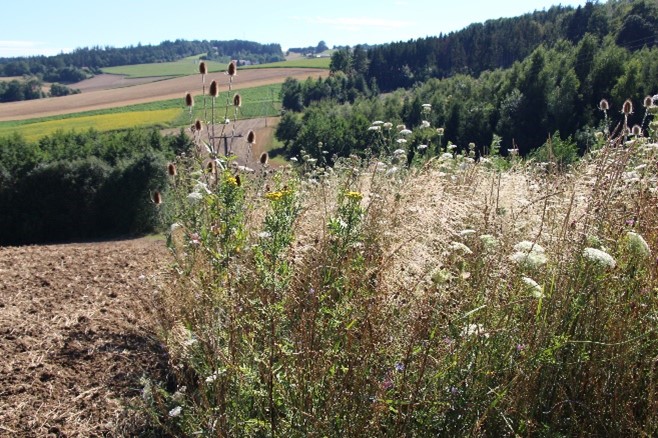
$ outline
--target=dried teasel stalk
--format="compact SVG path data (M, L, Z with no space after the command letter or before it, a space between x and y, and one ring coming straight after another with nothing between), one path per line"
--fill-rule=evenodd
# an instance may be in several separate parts
M219 86L216 80L214 80L210 83L209 92L210 96L217 98L219 94Z
M191 93L187 92L185 95L185 105L188 107L193 107L194 105L194 99Z
M230 76L235 76L237 72L237 65L235 61L231 61L228 65L227 70L227 74Z

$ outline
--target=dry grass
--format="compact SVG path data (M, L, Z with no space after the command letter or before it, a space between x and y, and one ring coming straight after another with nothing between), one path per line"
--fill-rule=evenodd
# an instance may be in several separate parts
M650 352L656 347L655 328L646 325L658 309L654 289L656 265L628 245L628 230L642 234L651 248L658 247L655 163L656 145L615 144L565 172L553 172L550 166L514 161L509 171L499 171L486 159L478 164L462 156L436 158L410 170L348 158L331 169L316 168L303 158L295 173L285 169L277 176L253 180L244 188L246 203L235 236L224 239L211 231L224 222L215 215L235 207L222 186L206 203L178 204L196 182L182 178L170 202L183 207L175 218L180 223L173 249L178 258L174 288L163 295L161 319L172 354L172 365L187 393L156 398L165 413L182 405L181 419L160 419L166 430L188 433L197 428L234 435L266 433L371 436L412 436L421 433L479 436L510 434L651 434L658 426L658 395L649 388L656 377ZM299 197L300 209L292 227L295 237L283 259L268 242L285 242L270 226L289 219L278 203L289 202L283 183ZM515 245L524 240L545 249L546 262L514 262ZM609 252L616 260L617 268L605 270L584 255L587 245ZM274 191L269 205L261 200L265 182ZM246 248L227 258L214 248ZM496 242L489 248L483 235L491 236ZM250 432L242 428L245 421L254 421ZM273 252L263 258L261 246Z

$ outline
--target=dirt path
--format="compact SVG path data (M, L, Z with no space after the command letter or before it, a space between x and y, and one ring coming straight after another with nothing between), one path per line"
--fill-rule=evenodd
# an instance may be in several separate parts
M0 121L22 120L48 116L111 108L176 98L183 99L186 92L201 94L201 80L199 75L194 75L158 81L127 87L111 89L97 89L84 93L67 96L26 101L4 103L0 104ZM291 68L271 68L267 69L256 69L239 71L233 89L249 88L278 83L282 83L288 76L301 80L311 77L327 76L328 71L321 69ZM227 90L227 76L223 73L211 73L206 76L206 84L210 84L211 80L217 80L220 85L220 92Z
M134 411L127 410L125 405L140 396L140 376L156 374L163 356L153 334L154 326L149 302L158 272L165 264L166 251L162 242L141 239L136 240L96 243L0 248L0 437L86 436L129 436L139 426L140 418Z

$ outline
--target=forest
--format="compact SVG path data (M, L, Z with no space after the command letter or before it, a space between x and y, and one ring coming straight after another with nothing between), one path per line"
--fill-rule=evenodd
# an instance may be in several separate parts
M658 4L650 1L610 1L604 4L590 2L578 9L558 7L513 18L487 21L448 35L390 44L365 50L359 46L335 52L332 57L332 78L302 82L288 81L282 89L283 104L287 111L277 133L291 157L303 149L320 160L367 151L380 132L368 129L371 122L378 120L414 127L425 121L442 130L441 140L448 139L462 149L474 142L480 155L494 143L500 143L502 150L517 149L524 155L541 146L552 136L570 142L582 152L594 143L595 132L618 129L622 104L629 98L635 105L635 112L628 117L629 127L636 124L646 131L646 111L641 107L645 100L658 92L658 52L656 30L658 26ZM429 141L427 133L414 132L406 145L411 148ZM600 111L599 104L605 98L611 106L610 112ZM314 146L322 142L322 151Z
M176 136L164 136L155 130L132 129L127 131L102 133L94 130L84 132L60 131L37 142L29 142L17 135L0 139L0 245L8 245L93 239L130 235L152 232L159 225L155 207L149 196L166 185L166 163L176 155L190 148L190 140L182 131Z

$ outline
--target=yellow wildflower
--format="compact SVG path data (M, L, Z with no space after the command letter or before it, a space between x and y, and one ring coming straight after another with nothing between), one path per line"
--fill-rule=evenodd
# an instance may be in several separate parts
M363 198L363 194L359 192L353 191L348 191L345 196L349 199L359 201Z

